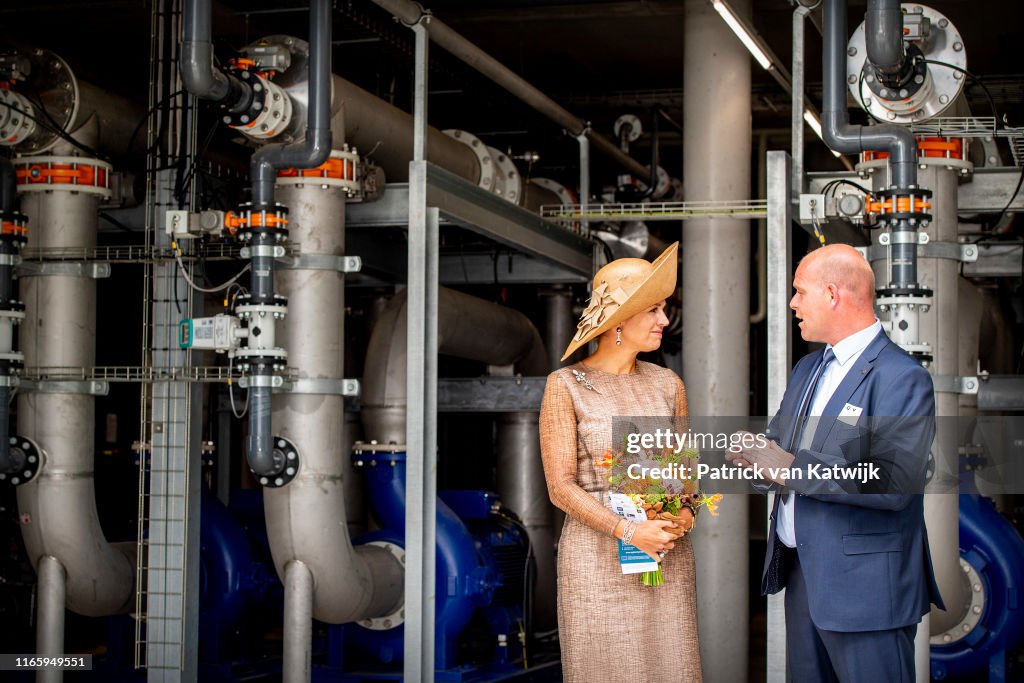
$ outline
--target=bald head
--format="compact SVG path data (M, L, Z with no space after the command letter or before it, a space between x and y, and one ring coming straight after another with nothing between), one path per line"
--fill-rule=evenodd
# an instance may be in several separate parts
M801 262L794 276L793 286L796 291L789 304L800 321L801 336L808 341L818 341L834 344L852 334L868 327L874 322L874 277L870 265L858 251L851 246L838 244L821 247L807 255Z
M849 302L853 307L868 311L873 311L875 284L874 275L870 265L859 251L853 247L845 244L834 244L822 247L810 253L802 259L800 266L807 269L808 278L825 286L832 283L849 297Z

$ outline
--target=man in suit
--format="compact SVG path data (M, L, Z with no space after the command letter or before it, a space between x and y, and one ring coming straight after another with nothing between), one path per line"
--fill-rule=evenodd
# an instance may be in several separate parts
M874 314L874 276L861 254L848 245L829 245L805 256L794 276L795 294L790 302L805 340L826 343L826 349L806 355L794 368L778 413L767 429L767 448L736 449L726 456L738 466L764 468L767 488L776 491L762 584L764 595L786 588L787 663L792 681L897 681L914 683L914 641L916 626L932 602L942 607L930 562L922 499L928 454L934 434L934 401L931 377L919 363L887 338Z

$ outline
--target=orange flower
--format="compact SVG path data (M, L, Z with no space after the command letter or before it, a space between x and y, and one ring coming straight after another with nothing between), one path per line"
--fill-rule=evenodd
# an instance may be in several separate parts
M610 468L614 463L615 458L614 454L611 450L607 450L599 460L595 460L595 466L599 467L603 467Z

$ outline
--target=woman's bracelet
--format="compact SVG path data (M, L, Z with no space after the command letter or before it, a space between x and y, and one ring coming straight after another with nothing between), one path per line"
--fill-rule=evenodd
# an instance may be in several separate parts
M622 541L627 544L631 544L631 541L636 529L636 525L633 521L628 521L623 533Z

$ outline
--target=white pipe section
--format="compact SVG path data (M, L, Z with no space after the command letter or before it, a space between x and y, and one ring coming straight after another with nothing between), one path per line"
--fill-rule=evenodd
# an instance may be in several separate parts
M66 570L67 608L87 616L104 616L128 611L134 603L134 543L113 546L105 540L97 515L93 477L94 398L88 394L24 392L18 394L18 433L35 441L45 453L44 465L35 479L19 487L17 493L23 539L31 562L37 567L44 556L53 556ZM95 356L96 285L93 279L78 275L22 276L20 285L27 316L20 332L26 366L93 367ZM86 248L96 245L98 198L93 195L57 190L51 193L24 193L21 205L32 227L27 249ZM53 153L71 153L61 145Z
M689 388L689 412L696 416L743 416L748 414L750 232L748 220L685 220L682 249L682 292L701 292L701 296L683 296L683 380ZM684 74L684 128L686 139L683 166L687 200L744 200L750 198L751 116L751 63L749 54L706 0L685 1ZM699 630L703 671L707 680L741 682L747 679L748 653L748 495L729 496L717 518L705 517L697 523L693 538L697 570ZM749 15L750 0L731 3L737 14Z
M43 657L58 657L64 655L64 631L66 592L66 574L59 560L49 554L39 559L37 567L38 578L37 589L37 639L36 654ZM60 683L63 679L63 670L51 667L44 667L37 672L36 683Z
M313 595L314 587L313 576L308 567L300 561L291 561L286 566L284 584L284 606L283 679L284 683L308 683L311 679L311 666Z

